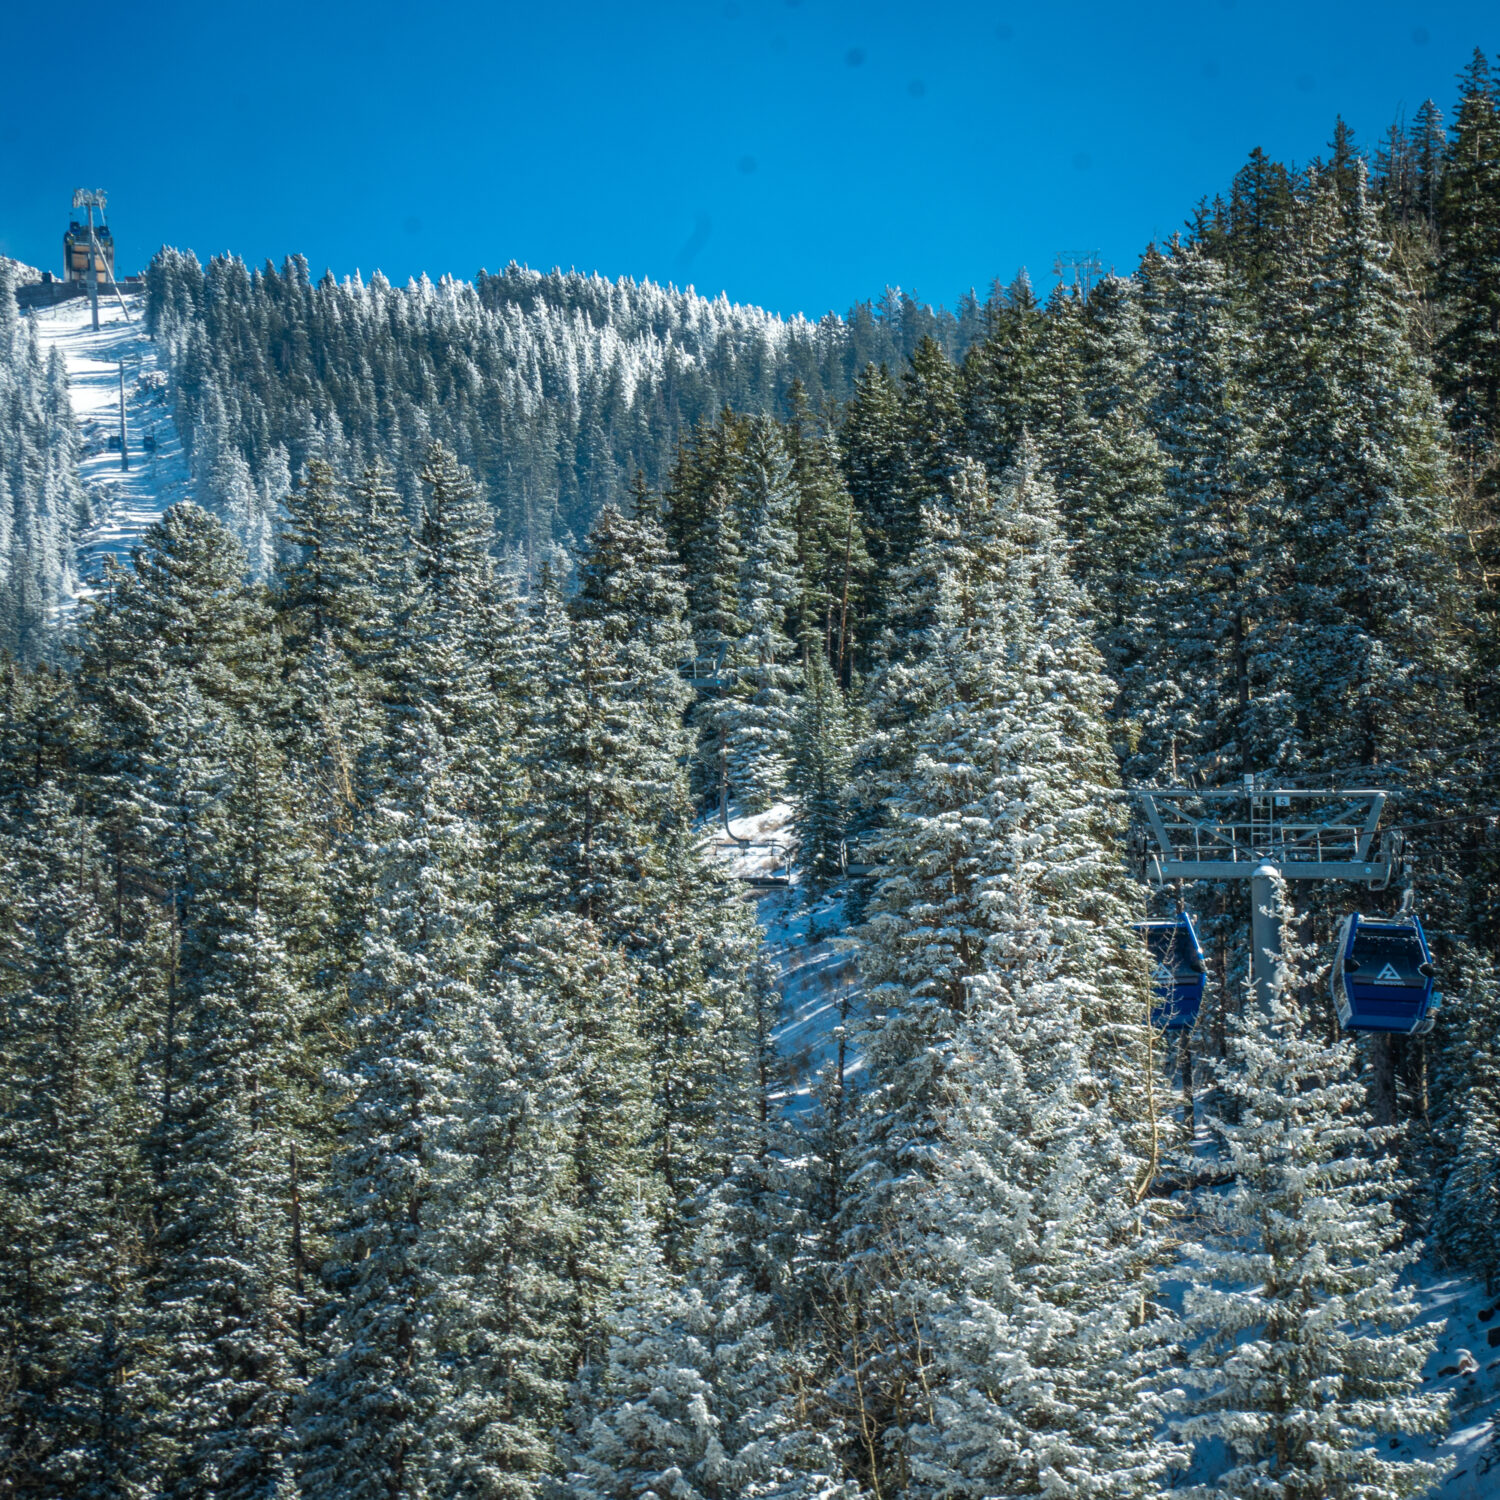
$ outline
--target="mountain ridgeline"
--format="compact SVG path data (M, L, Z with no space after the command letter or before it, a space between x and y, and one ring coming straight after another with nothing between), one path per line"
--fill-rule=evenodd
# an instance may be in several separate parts
M951 355L960 353L978 332L977 306L968 301L958 319L891 291L878 304L812 323L646 283L511 267L468 283L419 281L398 290L384 279L313 282L301 257L251 272L235 257L214 258L205 269L191 256L164 249L147 269L148 327L170 354L177 417L192 448L204 502L228 515L277 504L287 479L315 455L354 472L379 459L391 467L398 490L413 505L427 443L442 440L482 482L503 539L539 558L551 543L582 534L604 503L622 503L637 472L660 483L685 433L727 407L749 413L783 411L789 388L798 381L814 403L843 400L868 362L902 365L923 337L935 337ZM267 540L251 560L268 569Z
M1024 275L949 319L905 304L812 325L630 283L524 272L400 290L161 252L148 273L149 328L164 350L201 501L168 509L127 568L111 566L51 665L6 664L0 739L0 1494L189 1500L991 1500L996 1497L1406 1500L1445 1483L1448 1407L1409 1272L1426 1242L1450 1269L1500 1291L1500 385L1500 93L1476 55L1450 129L1429 109L1366 160L1340 125L1327 157L1295 171L1260 154L1133 273L1037 299ZM1428 1035L1343 1031L1326 966L1344 912L1397 914L1399 892L1276 883L1282 959L1264 1006L1252 997L1243 884L1192 888L1208 991L1192 1031L1158 1030L1140 921L1154 902L1129 862L1132 787L1233 786L1260 772L1301 788L1378 784L1407 843L1445 1000ZM707 829L779 808L797 841L781 920L837 927L861 986L834 1003L821 1066L779 1050L780 997L746 893L707 848ZM63 388L14 325L0 375L34 457L71 462L54 420Z

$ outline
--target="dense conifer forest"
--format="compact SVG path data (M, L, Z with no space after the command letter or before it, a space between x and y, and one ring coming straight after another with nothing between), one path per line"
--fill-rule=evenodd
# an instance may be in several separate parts
M1396 1446L1447 1424L1409 1274L1421 1254L1500 1289L1500 89L1477 53L1448 119L1432 104L1366 152L1340 122L1325 157L1294 169L1260 153L1133 271L1037 297L1024 274L945 315L899 297L812 325L648 285L520 270L400 289L161 251L148 270L147 313L198 489L71 610L71 540L88 517L61 363L44 363L0 265L0 532L6 656L0 713L0 1496L211 1500L665 1500L1195 1496L1378 1500L1440 1492L1445 1466ZM1269 1008L1251 999L1244 884L1191 891L1210 982L1190 1033L1154 1028L1151 967L1133 923L1174 906L1137 879L1136 788L1237 786L1249 774L1294 787L1381 786L1409 856L1444 1000L1425 1036L1341 1030L1327 966L1345 912L1396 913L1401 890L1277 884L1282 960ZM751 901L709 847L716 827L786 805L796 834L794 900L834 913L861 980L813 1077L776 1044L780 998Z
M32 331L19 315L14 291L18 279L16 263L0 258L0 650L26 661L49 653L55 631L51 613L68 592L75 573L75 536L87 517L87 500L77 472L77 440L67 393L67 377L60 357L44 359Z

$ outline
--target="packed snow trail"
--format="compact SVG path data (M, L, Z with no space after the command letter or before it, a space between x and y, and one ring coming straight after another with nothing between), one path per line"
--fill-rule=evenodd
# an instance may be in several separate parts
M69 379L71 405L83 439L80 471L93 508L94 522L78 539L78 596L91 594L107 555L125 563L145 532L171 505L189 498L189 468L168 402L165 371L158 367L156 346L143 331L144 297L126 296L131 322L115 298L100 298L100 330L94 332L88 298L79 298L32 313L44 357L55 347L63 353ZM122 471L120 453L109 449L109 438L119 432L119 372L124 362L128 468ZM146 437L155 438L155 454L144 451Z
M773 1036L778 1052L789 1063L787 1085L774 1096L782 1109L792 1115L810 1108L819 1072L837 1055L837 1027L848 1023L862 995L852 940L846 933L842 896L831 893L810 904L799 877L789 864L796 847L794 806L782 801L759 814L733 817L726 832L715 815L705 820L702 848L734 876L746 882L745 894L755 899L758 918L764 931L763 954L774 973L782 1003ZM852 1046L845 1055L845 1079L857 1076L863 1059ZM759 891L752 882L790 874L789 886Z

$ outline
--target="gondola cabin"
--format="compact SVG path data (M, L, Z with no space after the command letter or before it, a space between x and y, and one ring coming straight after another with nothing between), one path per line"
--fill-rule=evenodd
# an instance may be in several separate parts
M1144 934L1152 965L1152 986L1157 1002L1151 1009L1152 1024L1159 1029L1180 1030L1192 1027L1196 1022L1206 987L1206 964L1190 915L1184 911L1175 918L1150 920L1135 925Z
M1343 1029L1354 1031L1376 1031L1409 1034L1430 1029L1429 1011L1434 1009L1434 969L1422 924L1415 915L1389 920L1374 920L1350 913L1341 927L1331 975L1331 989Z
M89 226L74 220L69 226L64 239L64 262L66 279L71 282L87 283L89 267ZM99 281L106 284L114 281L114 246L111 233L107 225L97 224L93 230L96 252L96 268Z

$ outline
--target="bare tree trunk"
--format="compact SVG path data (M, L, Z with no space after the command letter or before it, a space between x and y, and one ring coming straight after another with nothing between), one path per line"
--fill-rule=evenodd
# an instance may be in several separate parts
M1388 1033L1371 1033L1366 1058L1366 1085L1369 1108L1377 1126L1390 1126L1395 1124L1397 1111L1394 1038Z
M1182 1079L1184 1139L1190 1149L1196 1135L1195 1103L1193 1073L1193 1058L1191 1046L1191 1029L1184 1029L1181 1037L1179 1060Z

